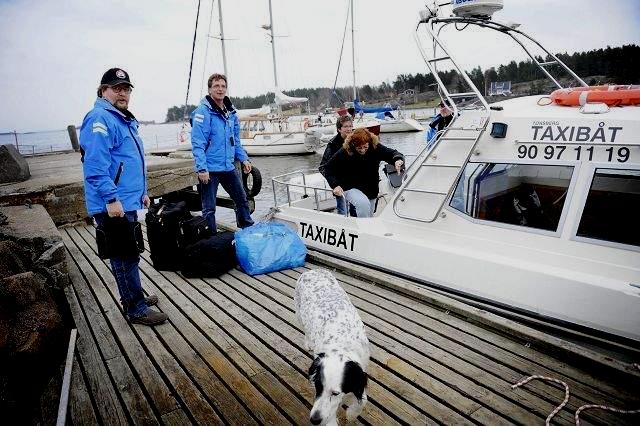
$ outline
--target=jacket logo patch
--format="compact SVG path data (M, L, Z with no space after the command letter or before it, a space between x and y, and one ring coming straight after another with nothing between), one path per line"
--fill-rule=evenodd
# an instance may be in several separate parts
M95 133L101 133L105 135L108 135L107 127L102 123L98 122L94 122L92 128L92 132Z

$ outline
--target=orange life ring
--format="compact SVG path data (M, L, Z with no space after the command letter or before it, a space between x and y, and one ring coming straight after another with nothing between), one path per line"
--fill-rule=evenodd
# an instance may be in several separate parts
M593 86L563 89L558 89L551 93L550 97L552 101L559 105L568 106L581 106L589 102L595 102L604 103L609 106L640 105L640 86L636 85L604 85L602 86Z
M308 129L310 125L309 118L305 118L303 122L303 124L304 130Z

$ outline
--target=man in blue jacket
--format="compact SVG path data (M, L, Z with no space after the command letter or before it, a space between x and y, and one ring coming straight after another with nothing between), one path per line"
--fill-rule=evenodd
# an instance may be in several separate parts
M252 166L247 154L241 145L239 120L232 104L227 95L227 80L225 75L219 74L212 74L208 80L208 95L202 99L201 104L192 112L192 149L196 170L200 184L203 217L208 221L211 230L216 231L215 211L218 186L220 183L235 203L237 224L241 228L248 227L254 223L251 217L246 195L233 161L238 160L242 162L243 170L247 174L251 172Z
M94 107L84 118L80 132L80 142L83 154L83 166L85 199L88 215L93 216L100 229L111 218L124 217L130 222L137 222L137 210L150 206L150 200L147 195L146 176L143 143L138 133L138 122L128 108L132 87L128 73L118 68L112 68L105 72L101 80ZM139 274L139 256L137 255L122 257L112 257L110 261L125 313L131 322L152 326L167 321L167 314L148 308L158 302L157 296L144 297Z

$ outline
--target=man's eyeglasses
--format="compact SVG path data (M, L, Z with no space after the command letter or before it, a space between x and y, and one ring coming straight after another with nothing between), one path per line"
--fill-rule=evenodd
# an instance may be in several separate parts
M119 94L119 93L123 93L128 94L132 92L132 87L127 85L120 85L116 86L110 86L110 89Z

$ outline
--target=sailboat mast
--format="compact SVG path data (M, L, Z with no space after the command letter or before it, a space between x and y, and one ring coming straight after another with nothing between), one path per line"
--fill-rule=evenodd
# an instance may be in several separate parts
M203 91L204 88L205 74L207 70L206 66L207 62L208 54L209 43L209 39L212 38L211 33L211 27L213 12L213 4L214 0L212 0L210 12L210 16L207 33L207 37L204 59L204 63L200 91L200 95L203 95L207 92Z
M352 63L353 85L353 99L356 100L357 98L356 80L355 61L355 53L354 30L354 21L353 4L353 0L350 0L351 14L351 31L352 35L351 39L352 45Z
M222 54L224 74L226 76L228 76L226 56L225 43L224 32L223 28L222 7L222 0L218 0L219 17L220 33L221 46L222 50Z
M274 77L275 87L278 88L278 84L276 66L275 43L273 24L272 13L272 9L271 0L269 0L269 4L270 32L272 48L273 65L273 69Z

